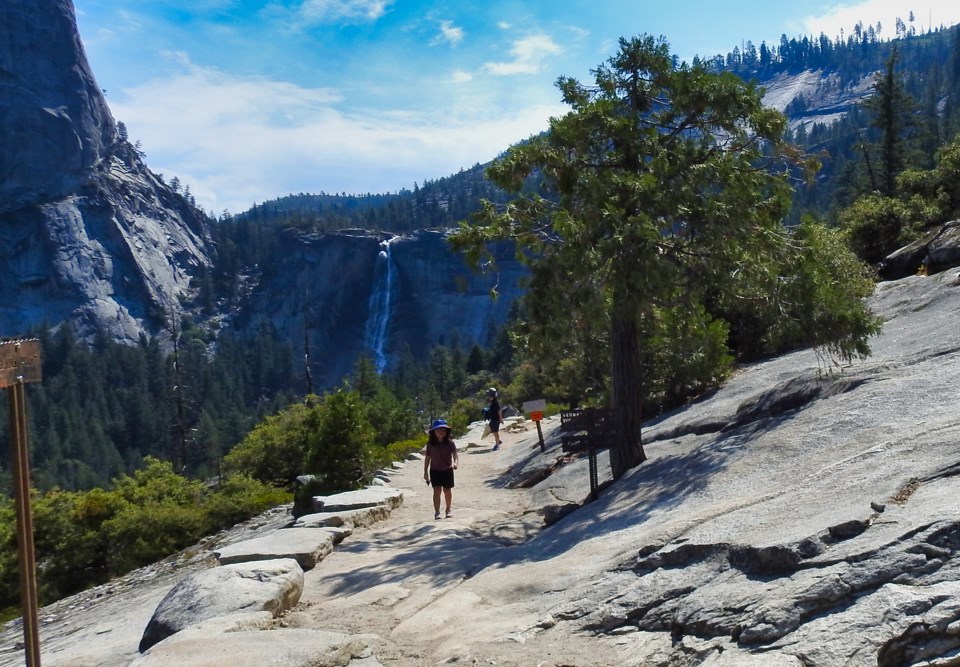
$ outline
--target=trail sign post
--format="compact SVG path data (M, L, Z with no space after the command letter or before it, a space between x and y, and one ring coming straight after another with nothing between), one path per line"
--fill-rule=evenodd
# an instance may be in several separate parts
M546 403L545 399L537 399L530 401L524 402L522 407L525 412L529 413L530 417L536 424L541 452L545 452L545 443L543 437L540 421L544 418L544 413L546 409Z
M32 518L30 504L30 478L27 446L24 383L41 381L41 349L39 340L31 339L5 342L0 342L0 387L8 388L11 437L11 460L17 528L17 535L21 604L23 620L25 655L27 667L40 667L38 604Z

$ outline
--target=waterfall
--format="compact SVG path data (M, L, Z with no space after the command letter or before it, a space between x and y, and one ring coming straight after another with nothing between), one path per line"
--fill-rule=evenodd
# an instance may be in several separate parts
M365 335L365 345L371 352L375 367L378 373L382 374L386 368L387 362L385 351L390 318L392 289L395 276L395 268L391 254L391 243L396 237L380 242L380 249L376 263L374 284L369 303L369 312Z

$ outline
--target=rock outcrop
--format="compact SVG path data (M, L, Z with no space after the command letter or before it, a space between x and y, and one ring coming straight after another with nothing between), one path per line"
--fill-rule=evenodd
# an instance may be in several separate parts
M243 562L205 570L182 581L166 595L154 613L145 630L139 646L141 653L168 637L206 620L250 612L267 612L274 617L296 605L303 591L303 571L294 559L280 558L272 560L261 560L255 563Z
M311 521L311 516L302 517L303 521L266 534L217 547L213 552L220 566L198 572L186 577L170 590L158 605L145 629L139 645L142 654L169 637L183 633L175 639L173 655L207 638L230 632L232 638L241 639L234 633L271 628L270 620L291 609L298 601L303 591L304 571L312 569L352 532L351 520L363 513L373 516L373 508L383 509L382 519L402 504L404 494L400 490L380 488L349 492L322 497L319 503L330 502L322 521ZM317 643L336 654L346 649L346 662L367 650L365 643L332 633L294 633L291 640L304 640L309 646ZM225 664L239 664L226 659L236 651L236 645L227 640L217 649ZM152 653L171 659L168 646ZM143 664L163 664L155 654ZM301 656L288 656L289 664L300 664ZM258 664L247 655L243 664ZM252 635L250 650L257 643Z
M895 280L920 273L932 275L956 266L960 265L960 220L954 220L928 232L919 239L887 256L881 263L878 272L885 280Z
M868 74L850 82L845 82L839 73L820 70L806 70L798 72L778 74L764 84L763 103L786 113L792 130L816 124L828 125L840 119L873 93L874 75Z
M136 150L121 136L89 67L78 34L72 2L61 0L41 3L13 0L0 4L0 335L15 336L43 322L53 325L69 320L85 335L100 327L119 340L136 341L140 333L161 331L182 312L179 297L189 292L191 276L199 266L210 263L208 220L146 168Z
M71 0L56 0L40 3L12 0L0 6L0 130L3 134L0 155L0 214L29 205L61 200L75 193L88 183L99 164L106 159L115 140L116 130L114 121L86 60L76 27L73 6Z

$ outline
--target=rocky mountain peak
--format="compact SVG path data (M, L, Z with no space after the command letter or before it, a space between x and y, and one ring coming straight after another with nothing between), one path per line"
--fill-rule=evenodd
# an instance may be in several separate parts
M18 335L44 322L54 326L67 320L84 335L100 327L116 339L135 341L141 333L159 333L181 312L180 297L190 289L190 279L196 268L210 262L210 243L207 218L148 170L133 147L118 137L115 122L90 69L78 33L74 9L71 0L41 2L10 0L0 4L0 336Z
M29 204L58 199L74 192L88 180L109 151L116 138L115 123L88 64L77 29L73 5L70 0L58 0L40 3L11 0L0 5L0 127L3 134L3 150L0 154L0 214Z

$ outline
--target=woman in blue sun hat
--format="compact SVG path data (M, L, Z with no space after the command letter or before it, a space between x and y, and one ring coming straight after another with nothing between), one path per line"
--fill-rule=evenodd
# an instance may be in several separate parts
M451 436L451 429L445 420L440 419L433 421L429 434L424 461L424 480L433 487L433 503L435 511L435 519L441 519L440 506L442 492L445 502L446 518L451 518L452 489L454 485L454 471L458 466L458 453L456 445Z

